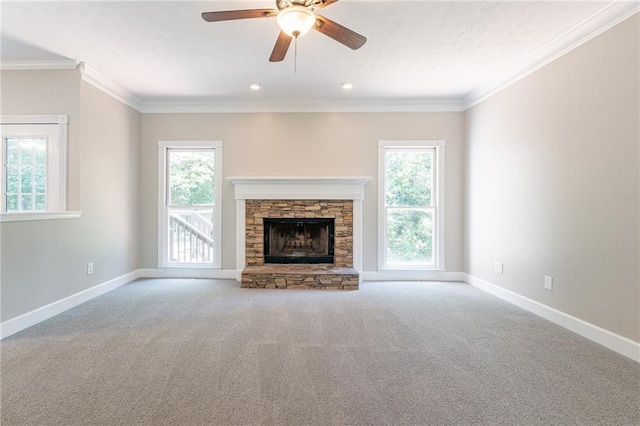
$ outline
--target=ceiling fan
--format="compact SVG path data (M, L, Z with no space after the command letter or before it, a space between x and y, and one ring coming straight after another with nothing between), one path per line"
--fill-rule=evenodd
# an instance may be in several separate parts
M243 19L276 17L281 30L269 60L273 62L278 62L284 59L293 38L297 38L304 35L312 28L354 50L358 49L364 45L367 39L363 36L321 15L316 15L313 11L329 6L339 0L276 0L276 9L257 9L211 12L202 12L202 18L208 22L213 22Z

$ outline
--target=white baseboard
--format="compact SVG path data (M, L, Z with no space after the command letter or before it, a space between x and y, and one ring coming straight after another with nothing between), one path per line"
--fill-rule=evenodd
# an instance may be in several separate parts
M236 270L205 268L192 268L170 267L164 268L148 268L140 269L140 278L194 278L217 279L236 279Z
M16 317L6 321L0 324L0 339L3 339L14 334L48 319L94 298L135 280L139 278L140 270L136 270L67 297Z
M640 362L640 343L624 337L553 308L474 276L463 273L463 280L475 287L526 310L558 325L627 357L637 362Z
M236 270L177 268L160 268L158 269L139 269L95 286L11 319L0 324L0 340L5 338L66 311L94 298L140 278L199 278L222 279L236 279Z
M429 270L385 270L381 271L363 271L360 278L364 281L464 281L464 274L457 272L452 272Z
M590 323L469 274L458 272L430 271L364 271L361 275L365 281L462 281L530 312L584 337L640 363L640 343L616 334ZM140 269L118 277L32 311L6 321L0 324L0 340L5 338L101 295L139 278L198 278L221 279L236 279L238 271L234 270L175 268L161 268L157 269Z

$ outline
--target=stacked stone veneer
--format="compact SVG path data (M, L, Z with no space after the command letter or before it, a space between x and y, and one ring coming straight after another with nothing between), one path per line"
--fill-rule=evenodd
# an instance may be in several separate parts
M359 281L358 273L353 268L353 201L349 200L246 200L246 267L242 274L242 287L259 288L325 288L356 289ZM321 273L315 265L288 265L264 264L264 218L334 218L334 265L323 265Z
M352 268L336 268L330 265L275 264L259 266L248 266L243 270L241 287L247 288L290 289L357 290L359 283L359 276L356 270Z

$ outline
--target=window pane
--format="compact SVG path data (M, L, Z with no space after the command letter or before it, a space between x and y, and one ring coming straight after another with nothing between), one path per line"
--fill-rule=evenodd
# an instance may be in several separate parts
M431 206L432 198L432 177L433 155L433 151L388 151L386 155L386 205L391 206Z
M8 164L18 164L19 156L19 139L11 138L6 139L7 143L6 162Z
M192 206L211 205L215 204L214 195L214 151L169 151L169 180L170 184L169 193L169 205L178 206Z
M387 211L387 264L392 265L433 264L433 212L429 211L414 209L397 209L389 208Z
M20 206L20 210L25 211L30 211L33 209L32 204L33 197L30 195L22 195L21 197Z
M188 263L211 263L213 260L214 249L213 245L214 237L214 231L213 227L214 217L213 209L209 208L171 208L169 211L169 227L168 258L169 262Z
M22 166L20 170L21 176L20 175L21 185L21 192L26 193L31 193L33 190L33 170L32 166Z
M40 139L35 139L34 141L35 155L35 159L36 165L41 166L46 166L46 139L42 138Z
M38 211L45 211L46 209L46 200L45 195L36 195L35 198L35 210Z
M36 167L35 170L35 192L41 194L45 193L46 183L46 168L44 167Z
M6 193L18 193L19 183L19 175L17 166L6 166Z
M18 211L18 195L7 195L6 200L6 208L7 212L16 211Z
M21 161L22 165L28 164L32 164L33 158L33 146L32 139L21 139L20 143Z

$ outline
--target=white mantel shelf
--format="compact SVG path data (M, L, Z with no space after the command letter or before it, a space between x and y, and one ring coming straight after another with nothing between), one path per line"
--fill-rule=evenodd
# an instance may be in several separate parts
M227 180L234 184L236 200L247 199L341 199L362 200L364 196L364 186L373 179L369 177L227 177Z
M226 178L234 184L315 184L348 185L353 184L365 184L371 180L371 177L228 177Z
M246 264L245 240L246 214L246 200L353 200L353 251L354 267L362 278L362 245L363 223L363 202L365 191L365 185L373 179L369 177L226 177L234 186L234 191L236 202L236 266L237 280L241 281L241 274Z

